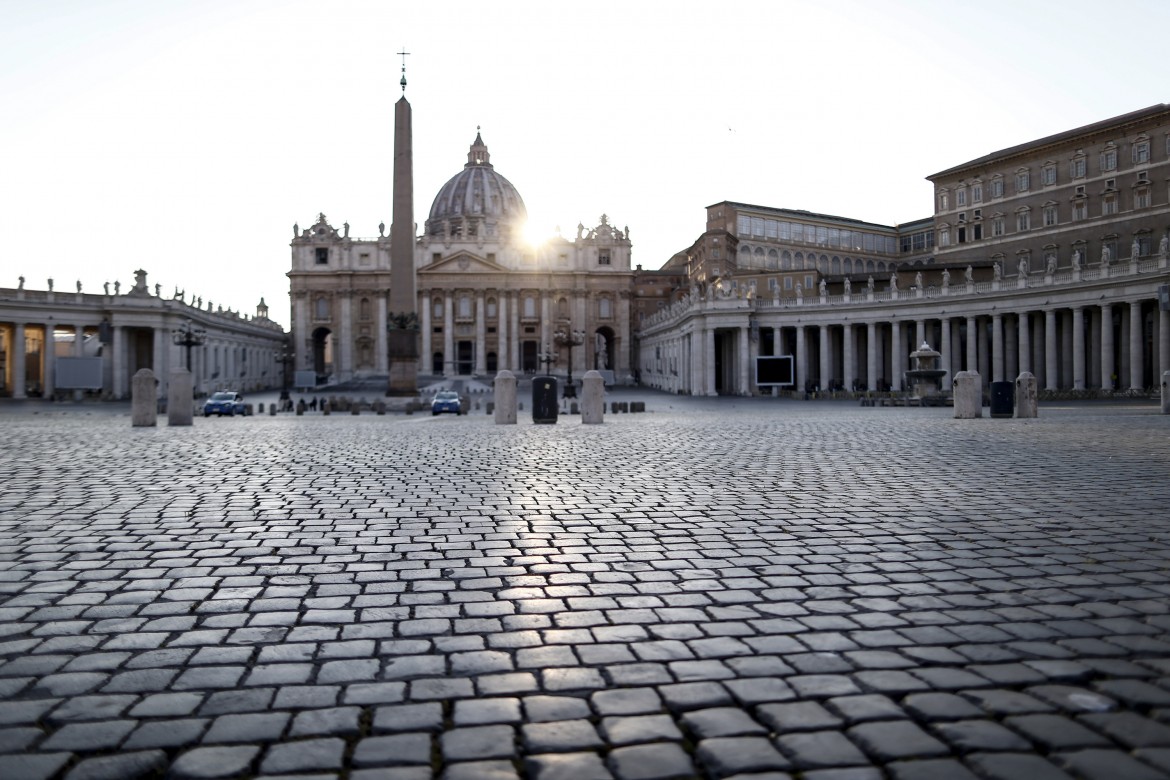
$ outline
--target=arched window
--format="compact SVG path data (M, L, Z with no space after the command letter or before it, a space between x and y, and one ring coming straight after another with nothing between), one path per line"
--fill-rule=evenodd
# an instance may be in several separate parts
M570 315L569 312L569 305L567 299L562 297L557 300L557 316L561 319L568 319Z
M849 275L853 273L853 267L854 267L852 258L845 258L843 268L845 274Z
M371 305L368 298L361 298L359 306L359 315L361 320L366 321L371 319Z
M495 298L488 298L486 302L486 316L489 318L497 318L497 303Z
M315 307L315 319L321 320L325 320L329 319L329 301L323 296L316 298Z
M532 319L536 317L536 299L531 296L525 296L523 304L523 317Z
M608 319L612 318L612 300L608 297L600 297L598 304L598 315L600 319Z
M461 318L470 318L472 314L471 298L467 295L461 295L458 301L458 316Z
M775 271L778 267L778 254L775 249L771 249L768 253L766 266L768 270Z
M443 316L443 299L439 297L435 297L432 301L432 316L436 319L441 319Z
M787 250L784 250L781 256L781 263L780 270L785 271L789 271L793 270L793 261L791 252Z
M839 256L833 256L831 262L831 273L836 274L841 274L841 262Z
M804 260L804 256L802 252L796 252L794 258L794 270L805 270Z
M754 251L753 263L752 268L762 269L765 265L765 253L762 247L757 247Z

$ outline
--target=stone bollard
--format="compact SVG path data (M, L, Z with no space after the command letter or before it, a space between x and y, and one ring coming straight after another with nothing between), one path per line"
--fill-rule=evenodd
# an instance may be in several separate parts
M1034 418L1038 416L1037 392L1037 381L1035 376L1029 372L1023 372L1017 377L1015 389L1015 418Z
M374 403L374 408L377 415L384 415L386 408L385 401L379 400Z
M258 406L258 412L262 415L265 411L265 404L261 402Z
M184 368L172 370L168 387L167 418L168 426L189 426L193 424L194 409L193 386L193 375Z
M982 418L982 398L981 377L977 371L960 371L955 376L953 382L954 417L958 419Z
M610 412L613 414L617 414L618 410L618 402L614 401L610 403Z
M494 401L485 401L485 413L488 415L493 415L494 413L495 404Z
M629 414L629 406L628 402L620 402L619 405L618 411L624 414Z
M157 425L157 401L156 396L158 383L153 372L149 369L143 368L136 372L132 379L132 427L152 427Z
M321 411L323 415L330 415L330 404L328 400L323 400L321 403Z
M1165 371L1162 376L1161 403L1161 410L1163 414L1170 414L1170 371Z
M505 369L498 372L494 384L494 419L496 424L517 424L517 379L513 373Z
M604 379L598 370L591 370L586 372L582 381L581 414L583 424L599 424L603 422L605 405L604 398Z
M307 406L303 399L299 399L296 405L295 412L296 416L303 416L306 410Z
M356 403L351 406L351 415L359 415L361 410L361 405Z
M269 415L274 417L277 413L277 404L269 404Z
M569 413L572 415L576 415L580 413L580 410L578 402L574 401L570 403L570 409Z

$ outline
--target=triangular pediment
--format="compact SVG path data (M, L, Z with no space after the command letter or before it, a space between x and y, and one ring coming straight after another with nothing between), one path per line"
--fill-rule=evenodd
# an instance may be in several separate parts
M419 274L436 273L503 273L509 271L504 266L468 252L459 252L418 269Z

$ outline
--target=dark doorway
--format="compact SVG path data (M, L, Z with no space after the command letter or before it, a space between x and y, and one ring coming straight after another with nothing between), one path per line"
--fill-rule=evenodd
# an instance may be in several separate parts
M459 341L457 344L457 375L469 375L473 372L474 360L474 343L471 341Z

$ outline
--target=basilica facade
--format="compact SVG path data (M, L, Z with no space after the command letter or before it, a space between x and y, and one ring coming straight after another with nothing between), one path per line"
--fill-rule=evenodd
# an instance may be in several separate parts
M528 212L518 190L492 165L488 148L478 132L463 167L435 195L423 231L414 237L420 383L458 377L490 377L503 368L522 375L544 372L581 374L596 367L622 383L631 376L631 244L628 228L617 228L604 214L592 228L579 224L573 237L558 236L534 246L522 235ZM377 238L351 238L348 223L338 229L322 214L306 230L294 225L290 282L297 376L310 372L317 382L346 382L388 374L387 328L389 324L391 235L379 224Z

